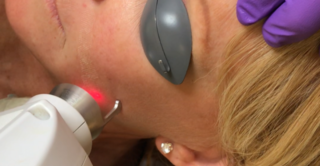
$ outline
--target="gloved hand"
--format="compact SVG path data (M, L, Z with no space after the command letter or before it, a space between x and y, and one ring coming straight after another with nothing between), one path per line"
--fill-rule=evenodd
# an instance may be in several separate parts
M283 45L292 43L300 41L309 37L320 29L320 0L238 0L237 9L237 15L240 22L245 25L249 25L254 23L258 21L267 16L269 16L265 23L263 27L263 35L266 41L270 46L275 47L279 47Z

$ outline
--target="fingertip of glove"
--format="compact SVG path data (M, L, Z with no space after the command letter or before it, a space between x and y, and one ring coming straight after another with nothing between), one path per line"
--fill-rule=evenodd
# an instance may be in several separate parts
M286 44L288 44L282 36L278 35L275 34L268 31L264 29L263 32L263 36L265 40L268 45L274 48L277 48L282 46Z
M246 7L241 5L238 2L237 7L237 17L240 23L244 25L250 25L256 23L258 21L257 18L256 18L252 15L253 14L249 12Z
M252 19L245 14L237 14L238 21L243 25L251 25L255 23L256 21Z

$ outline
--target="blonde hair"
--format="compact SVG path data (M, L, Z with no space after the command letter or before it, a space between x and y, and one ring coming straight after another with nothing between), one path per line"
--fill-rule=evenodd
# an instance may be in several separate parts
M221 79L223 82L220 87L220 95L221 95L219 120L220 134L223 146L232 165L243 166L301 166L312 165L316 166L320 165L320 61L318 53L320 33L317 34L305 41L276 49L270 47L265 43L261 34L261 22L259 25L251 26L243 33L235 37L229 45L221 71Z

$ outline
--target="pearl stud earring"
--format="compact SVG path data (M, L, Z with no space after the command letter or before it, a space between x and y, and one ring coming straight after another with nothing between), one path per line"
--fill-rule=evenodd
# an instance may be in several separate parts
M173 144L171 143L163 143L161 144L161 148L163 152L163 153L167 154L170 153L173 149Z

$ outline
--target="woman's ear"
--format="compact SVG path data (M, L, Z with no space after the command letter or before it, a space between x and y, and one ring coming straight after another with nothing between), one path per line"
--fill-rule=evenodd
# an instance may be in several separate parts
M192 150L185 146L174 142L169 139L162 137L157 137L155 141L156 146L158 149L173 165L178 166L225 166L227 165L226 158L222 155L217 155L216 151L216 147L210 154L211 150L207 150L202 152L199 152Z

